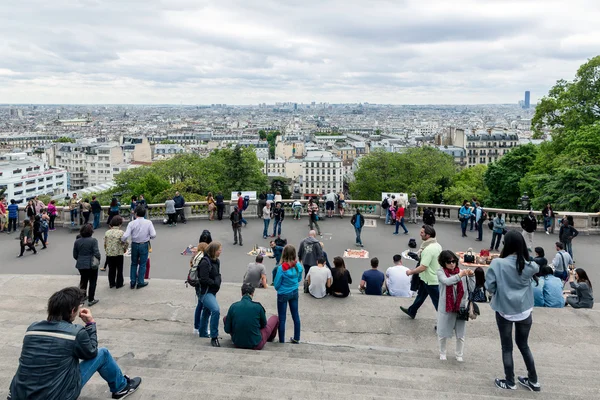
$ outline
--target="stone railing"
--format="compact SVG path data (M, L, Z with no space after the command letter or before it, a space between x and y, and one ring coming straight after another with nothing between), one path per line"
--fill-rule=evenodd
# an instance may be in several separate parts
M573 217L575 227L583 234L600 234L600 213L584 213L555 211L556 217L554 223L555 230L557 230L559 221L562 217L568 215ZM346 200L344 210L346 215L351 216L357 208L367 218L385 219L387 210L383 209L380 201ZM418 205L418 217L422 216L424 208L433 208L436 218L436 222L442 222L459 223L458 216L460 206L422 203ZM495 218L498 213L502 213L508 227L519 227L522 220L529 212L524 210L485 208L489 219ZM208 207L206 202L188 202L184 208L185 218L191 220L202 219L208 219ZM151 220L161 221L167 218L165 204L148 204L148 215ZM58 207L59 212L55 221L56 226L70 227L70 213L68 207ZM258 218L258 201L251 201L248 209L244 211L244 218ZM292 205L296 200L287 199L282 201L287 216L292 215ZM126 222L131 218L129 205L122 205L120 214ZM100 218L101 224L105 224L107 219L109 206L103 206ZM226 220L236 203L230 202L225 204L224 217ZM534 211L540 227L543 227L543 217L540 211ZM326 215L325 202L319 201L320 215ZM19 222L27 217L23 206L19 211ZM303 205L302 215L306 216L306 208L307 200L299 200ZM336 216L340 216L337 203L333 212ZM93 222L93 216L90 216L89 222ZM82 221L76 221L77 226ZM407 210L406 220L409 214ZM78 214L78 220L82 218Z

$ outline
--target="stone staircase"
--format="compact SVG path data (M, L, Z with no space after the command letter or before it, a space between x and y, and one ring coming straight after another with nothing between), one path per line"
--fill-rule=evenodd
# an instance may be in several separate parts
M598 399L600 394L596 359L600 353L600 314L593 310L558 310L536 309L530 340L542 386L542 394L532 393L521 387L516 391L502 391L494 387L493 378L503 376L499 338L493 313L486 304L481 307L483 316L468 324L464 363L457 363L452 356L453 340L449 342L448 362L441 362L438 358L434 311L430 301L424 305L414 321L399 312L399 305L409 305L412 300L386 297L369 297L355 293L347 299L328 298L320 300L301 294L302 343L298 345L270 343L261 351L235 349L219 324L222 348L212 348L208 339L192 336L192 323L195 304L194 290L177 281L152 279L149 287L142 290L109 290L102 278L97 297L101 302L91 309L97 322L100 345L109 348L126 374L143 376L143 385L130 399L316 399L447 399L452 400L510 398L575 399ZM47 299L55 290L78 283L78 276L40 276L0 275L0 398L4 396L17 366L23 334L32 321L44 318ZM110 399L107 386L97 374L83 390L81 399ZM230 303L239 300L239 285L225 284L217 296L224 316ZM268 314L276 312L276 293L271 288L256 291L255 299L264 305ZM525 370L520 354L515 350L516 374L524 374ZM288 316L286 340L291 336L293 324Z

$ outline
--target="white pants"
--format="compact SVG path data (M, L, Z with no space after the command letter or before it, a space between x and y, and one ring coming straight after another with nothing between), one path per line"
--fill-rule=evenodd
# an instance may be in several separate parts
M463 353L465 340L464 337L457 337L456 346L456 357L463 357ZM440 353L440 355L446 355L446 348L447 338L439 337L438 338Z
M531 232L531 233L524 230L522 232L523 237L524 236L527 246L528 249L533 250L533 242L534 232Z

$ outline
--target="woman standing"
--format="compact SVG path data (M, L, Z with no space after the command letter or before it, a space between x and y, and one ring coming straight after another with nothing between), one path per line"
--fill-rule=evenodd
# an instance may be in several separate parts
M198 267L205 254L207 248L210 243L202 241L197 245L197 247L192 249L193 255L190 260L190 268L194 265ZM194 317L194 327L193 332L195 335L199 335L200 320L201 316L202 308L202 303L197 301ZM200 295L200 285L195 287L196 295L198 298Z
M99 299L95 299L95 293L101 256L99 250L97 239L92 237L93 233L93 229L92 225L88 223L83 225L80 230L80 234L74 243L73 252L73 257L76 261L76 267L80 274L80 289L87 293L88 305L90 307L98 303ZM88 289L89 282L89 291Z
M214 214L216 209L216 205L212 192L209 192L206 199L209 213L209 220L212 221L214 220Z
M130 207L130 219L131 221L135 220L135 210L137 206L137 196L133 195L131 198Z
M498 213L496 218L493 219L493 234L491 243L489 251L495 250L498 251L501 239L504 233L505 229L505 221L501 213Z
M34 201L33 200L29 200L26 207L26 215L32 223L36 214Z
M462 238L463 237L467 237L466 232L467 227L470 219L473 214L469 205L469 204L468 200L464 200L462 206L459 211L459 219L461 223Z
M175 201L174 201L172 196L168 196L166 201L165 204L165 212L167 216L167 222L169 226L177 225L176 224L177 220L176 215Z
M542 214L544 218L544 226L545 232L548 236L550 233L554 233L554 227L555 215L551 204L549 202L544 208L542 211Z
M20 253L18 257L22 257L24 253L26 245L34 253L32 254L37 254L33 241L33 234L30 220L23 220L23 227L20 233Z
M108 266L108 274L109 288L114 288L118 289L122 287L124 283L123 272L124 254L127 250L129 242L121 240L124 233L120 228L121 228L123 220L120 215L117 215L112 218L109 229L106 232L104 238L104 248L106 255L106 262Z
M274 202L276 203L278 202L282 202L282 196L280 191L276 191L274 198Z
M592 285L585 270L581 268L579 268L570 271L570 275L569 282L572 290L563 292L566 294L566 304L574 308L592 308L594 303Z
M451 251L445 250L440 253L438 261L442 268L438 268L437 275L439 282L439 301L437 315L437 331L439 344L440 360L446 360L446 346L447 338L451 338L454 330L457 339L456 346L456 360L463 363L463 352L465 339L466 321L457 319L458 313L461 307L466 307L469 295L467 288L475 286L475 280L471 278L474 274L471 269L466 269L460 270L458 266L458 257Z
M283 263L278 267L274 282L274 286L277 292L277 303L279 322L279 339L280 343L284 343L287 306L289 305L291 315L294 322L294 336L290 338L290 342L299 344L301 327L298 309L298 286L302 279L303 265L296 259L296 251L293 245L286 245L283 250L281 261Z
M218 337L218 329L220 314L220 308L218 303L216 297L221 285L220 262L219 257L222 251L222 247L221 243L215 241L210 243L206 250L205 255L200 262L198 268L199 284L198 306L202 308L199 325L199 337L209 337L208 325L210 319L210 331L211 345L214 347L220 347L220 343Z
M89 222L89 218L91 213L91 205L88 198L85 198L81 204L80 202L80 205L82 213L84 220L84 224L86 224Z
M505 235L503 248L499 258L492 260L486 276L486 289L492 294L491 307L496 313L496 319L501 341L505 379L495 379L496 386L502 389L515 390L512 332L515 326L515 342L521 353L528 371L528 377L518 376L518 382L532 391L541 391L532 354L528 344L529 333L532 325L532 313L534 305L534 295L531 283L532 279L537 282L538 264L529 261L529 255L524 237L518 231L510 231Z
M117 199L116 197L113 197L110 204L109 209L107 224L108 225L110 226L111 221L114 216L119 215L120 209L120 204Z
M343 218L344 214L345 206L345 199L344 195L342 191L341 190L338 194L338 209L340 214L340 218Z
M347 297L350 293L349 285L352 284L352 280L351 276L349 272L345 267L344 261L342 257L337 256L333 259L334 267L332 272L333 282L329 289L331 296L343 298Z
M47 209L49 217L50 217L49 224L49 230L54 232L55 228L55 220L57 212L57 209L55 204L55 200L51 200L49 204Z

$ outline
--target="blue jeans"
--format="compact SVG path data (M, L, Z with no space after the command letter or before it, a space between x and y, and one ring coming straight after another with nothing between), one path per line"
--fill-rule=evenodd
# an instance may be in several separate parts
M274 219L273 226L273 236L277 235L281 235L281 229L282 221L278 219ZM277 231L278 229L278 233Z
M127 382L121 370L107 349L102 347L98 349L97 356L93 359L82 361L79 364L82 388L97 371L108 384L111 392L115 393L125 388Z
M296 289L294 292L287 294L277 294L277 303L279 322L279 339L280 343L285 343L285 326L287 310L287 305L289 304L290 311L294 324L294 332L293 339L299 341L300 337L301 325L298 310L298 292Z
M198 328L200 337L209 337L208 328L210 318L210 338L218 338L218 329L220 314L220 308L216 298L216 295L211 293L207 293L205 294L201 294L198 298L198 306L201 307L201 313Z
M362 228L359 228L355 227L356 241L357 244L361 244L362 246L361 233Z
M473 231L474 228L474 224L476 224L475 216L471 216L470 219L470 231Z
M247 225L247 221L243 218L241 209L239 212L240 216L240 222L246 225Z
M93 213L93 228L96 229L99 227L100 219L100 213Z
M130 285L140 284L144 284L144 278L146 270L146 264L148 259L148 255L149 243L131 243L131 256L130 279Z
M428 296L430 297L436 311L437 311L438 307L439 295L439 285L427 285L425 282L421 281L414 303L409 307L408 311L410 316L415 317L418 310L425 301Z
M77 209L73 209L71 210L70 211L70 219L73 224L77 218Z
M462 235L465 236L466 234L466 230L469 222L469 218L467 217L466 217L461 221L461 225Z
M571 256L574 259L572 247L572 242L564 242L565 251L567 251Z
M476 223L477 227L478 234L478 238L481 242L483 234L483 223L484 222L480 221Z
M268 235L268 230L270 223L270 219L263 219L264 227L263 233L263 237L267 237Z
M391 217L391 213L389 209L389 207L386 211L386 215L385 224L389 224L390 222Z
M404 233L408 233L408 231L406 227L405 226L404 221L404 217L401 217L400 220L396 220L396 228L395 232L397 235L400 226L402 226Z

